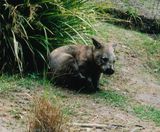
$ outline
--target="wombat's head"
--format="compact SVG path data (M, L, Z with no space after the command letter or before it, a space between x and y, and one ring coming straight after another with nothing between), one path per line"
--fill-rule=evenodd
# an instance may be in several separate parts
M114 72L114 66L115 60L114 47L117 45L113 44L112 45L110 44L111 45L104 44L96 39L97 38L92 38L93 43L95 47L93 52L94 60L96 64L99 68L101 72L107 75L112 75Z

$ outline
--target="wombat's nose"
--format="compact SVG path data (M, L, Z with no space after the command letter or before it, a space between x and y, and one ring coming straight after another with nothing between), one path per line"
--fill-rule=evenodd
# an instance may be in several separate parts
M115 71L112 69L106 69L106 72L104 72L108 75L110 75L114 74Z

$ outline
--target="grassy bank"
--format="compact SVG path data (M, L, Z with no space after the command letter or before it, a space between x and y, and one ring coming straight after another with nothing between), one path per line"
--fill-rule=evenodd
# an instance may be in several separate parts
M146 34L135 31L123 29L123 28L106 23L99 23L98 25L97 23L98 30L98 34L104 38L107 40L105 41L112 41L116 43L127 45L130 49L131 48L133 52L137 54L140 59L142 58L142 61L150 67L147 69L153 73L156 73L159 77L160 73L160 60L159 56L160 50L160 39L158 35L156 39L153 37Z

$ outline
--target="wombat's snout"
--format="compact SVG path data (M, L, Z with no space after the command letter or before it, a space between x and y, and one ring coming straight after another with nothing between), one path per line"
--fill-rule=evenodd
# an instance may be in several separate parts
M107 75L111 75L114 74L115 70L114 71L114 66L112 65L106 65L102 67L102 72Z
M109 75L115 74L114 73L115 71L114 70L110 68L111 69L106 69L104 73L104 74Z

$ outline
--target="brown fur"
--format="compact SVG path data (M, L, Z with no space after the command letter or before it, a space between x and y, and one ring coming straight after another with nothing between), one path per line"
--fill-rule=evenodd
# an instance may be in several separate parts
M50 65L51 71L52 69L54 79L56 84L61 84L70 87L81 89L89 90L94 91L98 90L98 85L101 72L102 73L110 75L114 73L114 69L113 66L115 59L114 50L112 46L111 45L107 46L108 45L103 44L96 39L92 38L94 46L78 45L73 45L63 46L52 51L49 57Z

